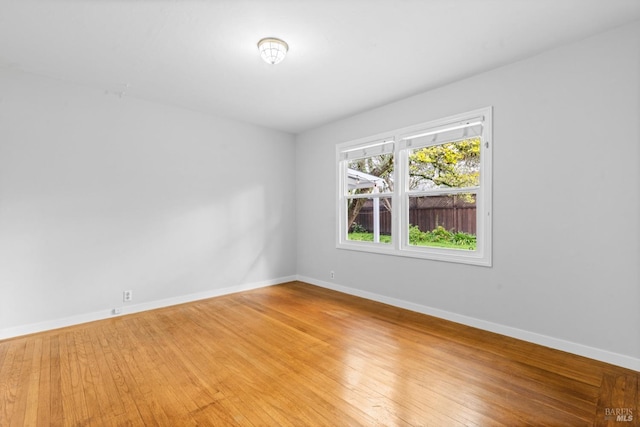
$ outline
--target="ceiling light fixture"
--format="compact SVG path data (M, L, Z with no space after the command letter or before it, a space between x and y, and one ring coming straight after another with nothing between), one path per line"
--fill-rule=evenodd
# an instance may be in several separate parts
M258 43L258 47L260 51L261 57L268 63L273 65L277 64L283 60L288 50L288 44L282 40L275 38L262 38Z

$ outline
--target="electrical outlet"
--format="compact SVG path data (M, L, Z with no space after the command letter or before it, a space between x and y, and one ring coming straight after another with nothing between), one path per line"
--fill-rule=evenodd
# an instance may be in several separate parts
M334 271L330 271L330 277L331 279L335 279L335 273Z
M123 292L123 301L126 302L132 301L132 290L128 290Z

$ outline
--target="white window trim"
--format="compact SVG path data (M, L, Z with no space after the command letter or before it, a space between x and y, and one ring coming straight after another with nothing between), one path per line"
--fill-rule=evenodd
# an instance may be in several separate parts
M336 147L337 181L337 226L336 247L341 249L460 263L490 267L492 263L492 156L493 147L492 128L492 107L484 108L384 133L339 144ZM413 147L406 141L439 133L444 129L450 130L469 127L469 122L482 120L481 137L480 184L477 188L476 209L476 226L477 246L475 251L470 251L408 245L409 195L407 187L408 173L406 169L408 162L408 151L412 148L439 144L443 142L428 143L422 142ZM348 154L358 152L359 155L373 155L377 152L368 152L369 149L392 144L394 156L394 191L390 193L379 193L369 194L364 197L392 197L392 242L388 244L354 241L348 240L346 227L347 215L346 176L348 160L355 158ZM468 192L468 188L464 190L453 189L441 190L444 193ZM412 191L411 195L419 194Z

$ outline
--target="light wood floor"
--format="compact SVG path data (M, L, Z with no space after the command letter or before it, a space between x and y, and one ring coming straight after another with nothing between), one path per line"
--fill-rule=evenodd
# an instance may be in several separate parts
M208 426L423 426L492 425L521 426L637 425L640 373L362 299L297 282L72 327L0 342L0 426L106 426L113 425ZM616 422L607 411L615 408L632 410L632 422Z

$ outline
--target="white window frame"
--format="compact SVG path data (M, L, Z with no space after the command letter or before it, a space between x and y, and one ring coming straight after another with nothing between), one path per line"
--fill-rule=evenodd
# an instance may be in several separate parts
M484 108L368 137L350 141L336 145L337 183L337 226L336 247L341 249L460 263L484 266L492 266L492 107ZM476 234L477 242L475 251L409 245L409 195L423 194L408 190L408 152L413 149L446 143L451 139L437 140L442 135L454 135L458 132L467 132L468 128L476 132L473 136L481 136L480 171L480 185L472 189L476 194ZM394 154L394 189L392 193L373 193L361 197L390 197L392 201L392 243L379 243L348 240L347 219L347 199L354 196L348 196L347 167L349 160L377 154L376 149L381 146L391 147ZM468 192L468 189L439 189L426 192L424 194Z

